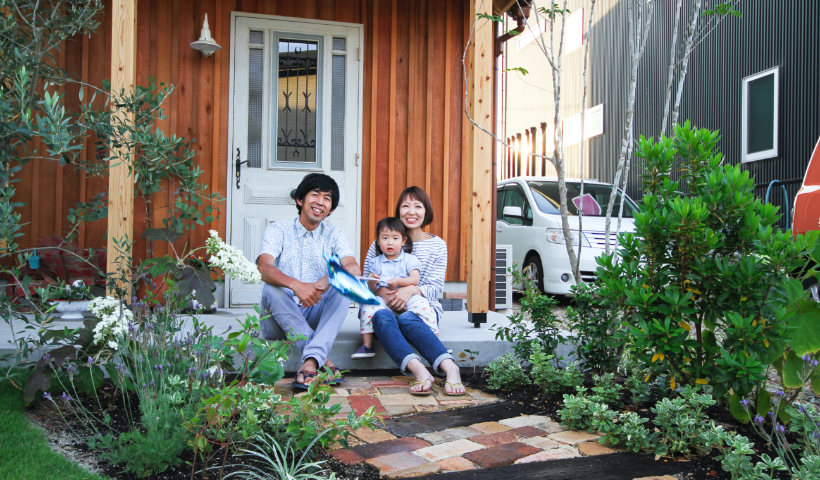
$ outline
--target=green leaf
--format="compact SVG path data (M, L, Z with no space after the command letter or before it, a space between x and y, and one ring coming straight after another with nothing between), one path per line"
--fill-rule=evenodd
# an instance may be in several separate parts
M36 398L39 393L47 391L51 386L51 379L54 371L48 366L45 367L38 369L30 376L25 388L23 398L25 404L28 405Z
M196 300L202 305L208 307L213 304L215 298L212 292L216 289L209 271L187 267L182 270L179 285L180 293L185 297L190 296L195 291Z
M272 386L284 377L284 370L277 357L276 350L269 347L253 344L251 349L256 359L253 365L254 369L249 377L249 381L253 383L258 383Z
M733 417L739 421L744 424L749 423L751 419L749 413L741 406L740 402L742 399L739 395L735 394L729 400L729 408L731 413Z
M143 232L142 237L150 241L166 241L172 243L176 240L182 236L182 233L176 232L172 230L165 228L148 228Z
M820 351L820 303L808 299L797 302L795 315L789 320L790 334L789 345L794 352L799 357L809 353L814 354Z
M771 407L771 397L768 391L763 388L759 388L758 390L756 406L757 414L765 417Z
M803 360L792 351L787 351L785 354L785 360L782 372L783 385L788 388L798 388L802 387L803 383L800 378L800 374L802 373L803 365Z
M102 86L104 91L109 92L111 89L111 84L110 80L106 79L103 79L102 82Z

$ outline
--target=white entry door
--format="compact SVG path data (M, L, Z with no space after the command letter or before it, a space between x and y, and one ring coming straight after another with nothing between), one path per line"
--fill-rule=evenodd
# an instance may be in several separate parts
M232 52L231 149L229 184L230 195L229 243L243 250L248 259L254 261L258 253L263 233L269 222L295 218L298 214L290 193L307 173L318 172L328 174L338 183L341 195L339 205L326 221L343 229L358 256L360 241L360 174L358 162L361 142L361 67L360 54L361 26L329 22L301 21L294 19L249 17L234 13ZM230 306L252 305L258 303L260 286L228 281Z

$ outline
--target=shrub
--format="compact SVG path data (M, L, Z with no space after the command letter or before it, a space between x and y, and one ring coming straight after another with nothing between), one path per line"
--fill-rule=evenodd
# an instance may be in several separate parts
M548 356L543 353L539 344L534 344L532 348L532 353L528 359L531 365L530 375L533 383L545 393L555 393L565 389L574 388L581 385L583 381L583 374L580 370L578 362L573 362L567 365L562 369L555 365L555 355Z
M488 380L488 386L492 389L511 390L529 384L530 382L521 365L510 351L509 352L504 355L493 360L485 369L485 374L489 375Z
M561 342L559 331L560 321L554 312L557 301L553 298L543 294L533 284L530 278L518 269L517 264L513 264L509 269L509 273L513 276L515 284L520 285L524 292L524 296L520 300L520 311L508 317L510 321L509 326L496 325L492 328L496 331L495 338L513 343L513 349L520 361L527 361L532 353L533 345L539 344L544 354L549 355L554 355L558 346Z
M635 216L635 232L619 235L619 253L598 258L599 293L611 305L620 305L626 328L618 333L622 341L630 343L631 354L641 369L649 370L651 377L664 377L673 391L678 385L711 385L716 398L726 401L732 393L736 402L765 380L765 368L783 354L788 337L787 324L790 314L785 307L803 297L802 289L789 282L788 274L803 267L809 239L772 229L778 217L777 208L754 198L754 180L738 166L724 164L722 155L714 150L720 137L717 132L693 129L688 123L676 126L674 138L640 139L635 155L645 160L643 208ZM679 171L679 181L672 180Z
M610 305L606 298L600 296L589 283L573 286L572 306L567 309L567 318L570 323L569 327L574 332L575 352L586 369L601 373L610 372L617 368L623 347L623 343L616 334L621 328L617 305Z

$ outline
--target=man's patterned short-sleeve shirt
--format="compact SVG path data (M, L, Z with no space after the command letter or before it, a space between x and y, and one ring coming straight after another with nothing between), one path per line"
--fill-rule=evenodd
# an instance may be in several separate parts
M306 230L297 217L293 220L282 220L271 223L265 230L257 261L261 254L271 254L275 259L275 266L287 276L306 283L312 283L317 281L328 274L327 265L323 254L337 255L340 259L349 256L353 256L353 252L343 231L339 228L322 222L313 232Z

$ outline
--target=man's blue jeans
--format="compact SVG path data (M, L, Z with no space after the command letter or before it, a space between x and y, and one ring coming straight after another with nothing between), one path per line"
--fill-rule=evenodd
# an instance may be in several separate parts
M390 309L384 309L377 312L373 318L374 333L387 353L406 375L409 361L420 358L412 349L413 346L431 366L438 375L445 375L439 368L441 361L453 358L438 338L424 321L413 312L405 312L397 317Z

